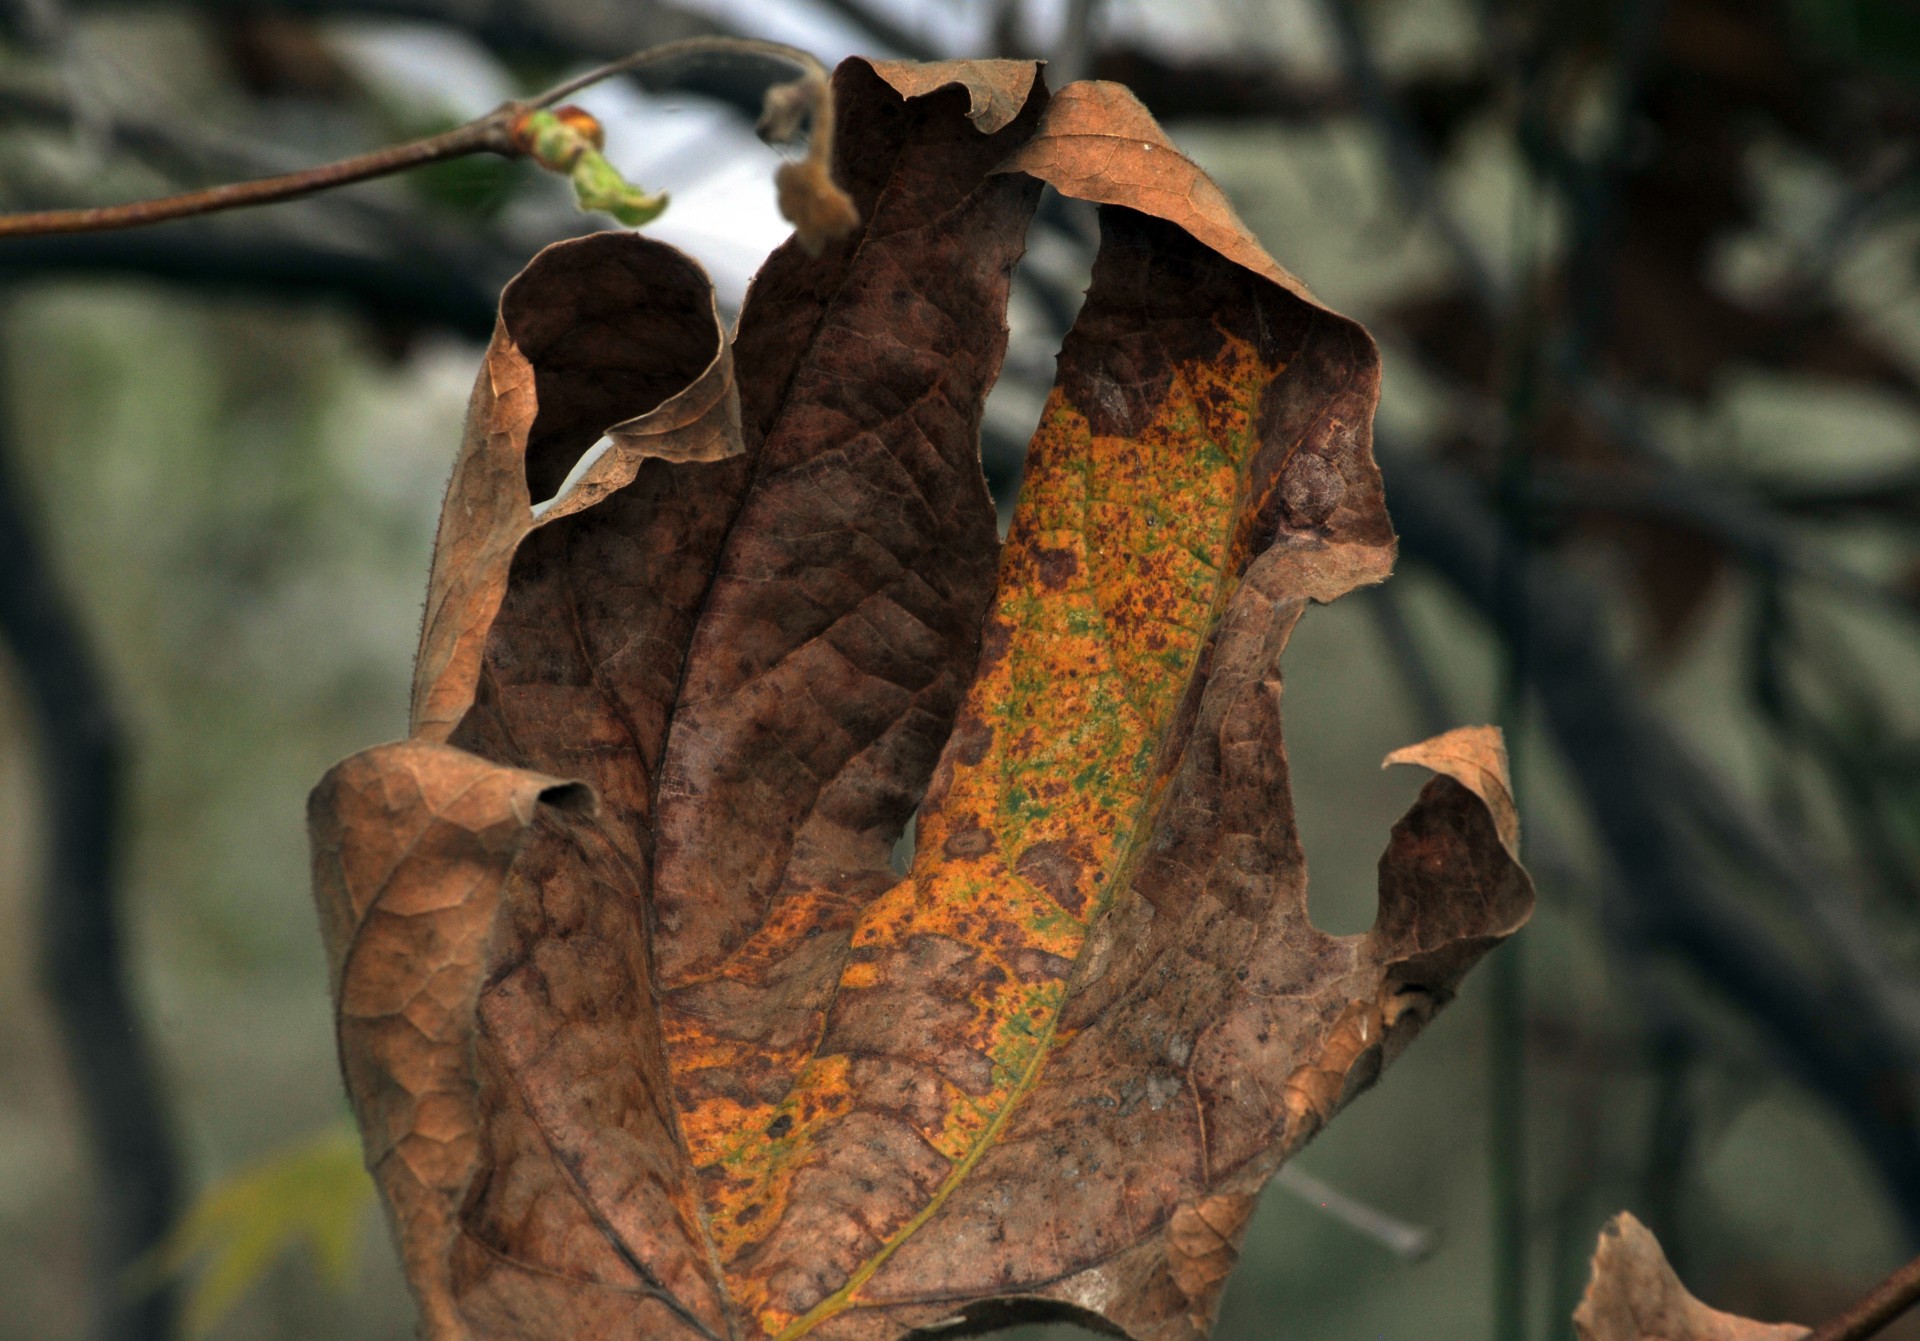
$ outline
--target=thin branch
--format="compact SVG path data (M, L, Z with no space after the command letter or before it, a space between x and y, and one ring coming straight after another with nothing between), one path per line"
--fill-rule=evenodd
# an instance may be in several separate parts
M159 231L133 230L15 240L0 248L0 279L30 281L39 271L121 273L247 291L340 293L404 324L450 325L487 339L499 288L523 266L530 243L545 242L545 236L516 241L489 230L455 227L398 204L362 193L319 194L279 216L296 227L243 232L190 223ZM161 116L129 114L108 108L101 127L110 147L189 184L220 176L263 176L294 170L299 164L287 148ZM66 98L44 87L0 81L0 119L11 117L59 127L74 117ZM318 214L310 226L298 226L301 210Z
M1838 595L1910 618L1920 614L1911 595L1813 552L1784 530L1777 515L1745 496L1740 485L1665 464L1650 475L1557 466L1542 470L1529 483L1527 502L1532 508L1569 512L1600 512L1659 519L1712 538L1735 550L1748 565L1826 586Z
M1399 590L1391 584L1383 584L1363 592L1365 607L1374 619L1376 629L1398 668L1406 691L1414 707L1423 734L1430 736L1442 734L1459 723L1407 617Z
M611 77L645 70L676 68L683 70L710 69L716 65L733 65L744 59L766 61L785 68L791 74L787 82L824 83L828 73L815 56L801 49L770 41L732 37L696 37L642 49L551 87L524 104L507 104L511 107L546 108Z
M603 80L645 68L740 60L772 61L793 73L792 83L817 89L824 108L825 71L810 54L778 43L727 37L696 37L639 51L561 83L524 102L515 100L449 131L291 173L118 205L0 215L0 238L101 231L142 226L233 209L292 200L323 191L477 153L491 153L510 158L524 156L530 151L523 130L528 113L553 106L567 97Z
M1053 76L1059 85L1086 78L1091 74L1095 54L1094 31L1098 21L1098 0L1068 0L1065 17L1053 61Z
M1433 1229L1402 1220L1360 1200L1292 1164L1286 1164L1276 1173L1273 1182L1351 1230L1379 1244L1401 1259L1410 1263L1424 1260L1431 1255L1438 1243L1438 1236Z
M39 236L91 232L144 226L233 209L292 200L326 190L488 150L510 157L514 152L503 136L500 110L450 131L296 172L118 205L0 215L0 237Z
M1803 1341L1862 1341L1877 1334L1920 1301L1920 1258L1916 1258L1895 1271L1855 1305L1812 1331Z
M1584 368L1594 351L1605 346L1613 324L1617 258L1626 232L1622 201L1633 154L1641 90L1655 50L1665 8L1664 0L1639 0L1615 7L1614 19L1620 32L1613 51L1613 85L1605 146L1594 162L1571 172L1566 194L1575 207L1576 231L1567 262L1570 314L1562 362ZM1544 126L1538 139L1547 142Z
M1795 481L1763 482L1757 486L1763 497L1774 506L1790 514L1823 518L1857 519L1864 517L1900 523L1920 522L1920 468L1904 467L1874 476L1827 483L1803 483Z

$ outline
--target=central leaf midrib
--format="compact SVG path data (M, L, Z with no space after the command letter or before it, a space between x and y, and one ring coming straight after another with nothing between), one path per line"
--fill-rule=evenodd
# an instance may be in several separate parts
M801 355L795 359L779 389L773 417L756 445L738 499L714 551L715 560L688 625L689 635L668 706L660 763L649 789L652 817L659 814L658 780L666 774L677 719L699 633L711 611L714 592L740 522L764 474L765 449L792 412L792 392L804 368L816 363L829 321L848 301L849 285L870 245L876 241L873 224L884 212L884 205L901 190L897 165L913 146L910 131L896 147L892 163L867 215L867 219L833 294L823 305ZM731 1341L742 1336L736 1303L712 1226L712 1208L703 1192L694 1198L694 1209L707 1251L707 1266L719 1294ZM675 1110L672 1128L678 1147L691 1168L693 1155ZM672 1057L663 1049L669 1075L674 1071ZM659 1006L657 984L646 984ZM984 180L967 193L968 200L986 184ZM739 324L726 338L734 343ZM837 980L828 1003L838 991Z

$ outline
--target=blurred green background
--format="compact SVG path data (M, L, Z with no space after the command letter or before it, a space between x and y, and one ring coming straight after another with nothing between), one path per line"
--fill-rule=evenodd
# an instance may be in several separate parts
M1743 1314L1817 1323L1920 1248L1920 73L1920 8L1893 0L1186 0L784 0L474 6L442 0L15 0L0 21L0 206L16 209L116 200L314 161L450 124L564 72L660 39L714 30L799 42L822 55L1048 55L1052 83L1089 74L1131 82L1282 262L1377 333L1387 357L1379 440L1405 557L1389 588L1310 612L1287 655L1288 737L1321 926L1355 932L1372 919L1372 866L1418 780L1377 769L1382 755L1447 724L1499 720L1511 728L1540 912L1393 1070L1296 1161L1361 1211L1341 1216L1304 1179L1269 1190L1222 1310L1221 1338L1564 1338L1600 1224L1627 1207L1654 1226L1697 1295ZM0 241L0 462L7 653L0 657L0 1338L403 1338L413 1323L383 1225L347 1157L323 963L307 891L304 793L335 758L402 733L431 534L498 286L544 242L599 226L538 174L476 161L282 208L99 238ZM45 657L47 619L83 640L124 748L112 895L134 1016L156 1064L160 1127L178 1176L146 1187L174 1224L198 1203L173 1302L127 1304L154 1261L97 1229L140 1170L108 1172L42 970L60 885L56 847L62 738L47 722ZM654 230L707 263L728 306L784 229L771 207L774 162L737 109L616 86L584 99L608 124L610 157L675 202ZM983 435L988 475L1008 499L1088 257L1091 217L1051 201L1018 279L1008 362ZM1414 1262L1390 1244L1393 1226L1431 1233L1434 1251ZM1520 580L1491 588L1471 554L1497 552Z

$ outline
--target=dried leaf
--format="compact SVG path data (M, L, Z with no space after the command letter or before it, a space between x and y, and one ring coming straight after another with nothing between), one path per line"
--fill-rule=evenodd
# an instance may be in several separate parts
M919 98L956 84L967 92L969 100L967 115L981 133L994 134L1009 125L1027 104L1040 71L1036 62L1013 60L960 60L947 62L881 61L871 62L872 70L895 91L907 99Z
M1593 1259L1591 1280L1573 1319L1579 1341L1796 1341L1810 1334L1808 1328L1792 1324L1765 1324L1711 1309L1689 1294L1674 1274L1656 1237L1630 1213L1622 1212L1603 1229Z
M835 155L861 223L814 258L790 242L757 277L728 351L670 248L605 234L546 251L508 291L443 520L415 689L414 740L350 759L315 794L317 880L335 965L347 1081L432 1339L609 1336L890 1338L955 1319L974 1325L1067 1311L1144 1340L1204 1334L1263 1182L1406 1044L1477 959L1531 911L1496 732L1456 731L1407 757L1438 773L1391 837L1373 932L1332 938L1311 927L1280 730L1278 657L1305 606L1388 576L1394 544L1369 443L1379 373L1372 341L1277 267L1123 89L1074 84L1050 101L1030 62L849 63L835 75ZM1038 432L1004 553L976 456L982 404L1003 356L1009 278L1042 182L1103 203L1103 247ZM611 422L616 445L537 520L529 510ZM889 852L918 808L912 874L896 878Z

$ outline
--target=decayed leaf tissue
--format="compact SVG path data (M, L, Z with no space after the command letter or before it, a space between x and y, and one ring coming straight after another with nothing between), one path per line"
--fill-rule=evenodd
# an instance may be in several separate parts
M892 1338L943 1323L1074 1315L1145 1341L1204 1335L1262 1183L1408 1043L1476 960L1525 921L1532 905L1497 735L1465 728L1393 756L1436 773L1387 842L1374 930L1340 938L1313 929L1281 735L1280 652L1305 608L1388 576L1394 543L1369 443L1379 364L1365 331L1322 307L1250 238L1220 194L1119 86L1081 82L1049 96L1032 63L879 64L851 60L836 74L837 161L862 223L815 258L790 243L766 263L729 340L700 269L664 244L606 233L549 248L505 292L441 522L414 692L412 736L341 763L313 794L314 878L331 959L344 1073L429 1338ZM1104 207L1094 282L1064 348L1005 546L977 462L982 404L1003 356L1009 278L1043 183ZM912 873L899 879L889 853L917 811ZM612 445L536 516L603 434Z

